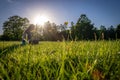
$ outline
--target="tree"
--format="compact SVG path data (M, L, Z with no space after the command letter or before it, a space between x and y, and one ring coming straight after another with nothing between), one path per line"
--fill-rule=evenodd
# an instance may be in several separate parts
M8 17L8 21L5 21L3 24L3 32L4 40L20 40L22 35L23 31L29 23L29 20L27 18L23 18L19 16L15 15L16 16L13 16L9 18Z
M91 23L91 20L87 18L89 17L86 16L86 14L81 14L79 20L78 18L77 24L82 23Z
M100 39L104 40L105 38L106 40L106 27L102 25L100 27Z
M71 36L72 40L74 40L76 36L75 32L76 28L76 25L75 27L73 20L71 23Z
M118 26L117 24L116 33L116 38L119 39L120 39L120 23Z
M112 25L108 28L107 32L107 35L109 39L114 40L115 38L115 30L113 26Z
M58 38L58 26L54 23L50 23L49 21L45 23L43 30L43 34L44 40L54 41L58 40L59 36Z
M93 27L94 28L93 24L91 24L91 20L89 19L88 18L85 14L81 14L81 15L77 22L75 26L72 26L72 33L74 32L75 33L71 35L76 35L71 37L75 38L74 37L76 36L78 39L79 40L84 40L93 39L94 37Z

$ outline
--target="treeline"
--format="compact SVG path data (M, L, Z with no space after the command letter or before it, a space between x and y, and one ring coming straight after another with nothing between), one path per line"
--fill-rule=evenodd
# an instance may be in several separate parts
M43 26L39 25L35 25L36 27L36 31L37 37L39 40L48 41L55 41L59 40L60 41L64 39L65 40L113 40L120 39L120 25L119 23L116 27L112 26L106 28L105 26L101 25L99 28L94 26L94 25L91 21L85 14L81 14L76 23L73 22L69 23L70 24L72 25L70 26L68 26L68 23L69 22L64 22L64 24L57 25L54 23L50 23L49 21L44 24ZM27 18L23 18L19 16L13 16L9 18L8 17L8 21L5 21L3 24L3 35L0 36L0 40L21 40L22 34L24 30L28 27L30 23L28 19Z
M70 28L71 34L71 39L76 40L74 39L79 40L113 40L120 39L120 24L119 24L115 27L114 28L111 24L111 26L106 28L105 26L101 25L99 28L99 30L96 26L95 28L93 23L92 25L90 18L89 20L88 17L84 14L82 14L75 25L74 24L72 21L71 26L71 30Z

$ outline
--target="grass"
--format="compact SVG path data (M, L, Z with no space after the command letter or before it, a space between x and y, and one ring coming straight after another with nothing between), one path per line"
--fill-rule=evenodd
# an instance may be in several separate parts
M120 80L120 42L119 40L117 41L78 41L80 42L75 41L65 42L66 41L60 42L41 42L37 45L28 45L22 46L21 47L20 42L0 42L0 79L10 80L57 80Z

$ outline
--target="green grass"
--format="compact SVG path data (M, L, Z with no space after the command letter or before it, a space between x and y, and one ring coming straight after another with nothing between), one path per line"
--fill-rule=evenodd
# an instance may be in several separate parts
M21 47L20 42L0 42L0 79L7 80L54 80L120 80L120 41L80 41L78 42L74 41L68 42L62 41L64 42L41 42L37 45L28 45L22 46Z

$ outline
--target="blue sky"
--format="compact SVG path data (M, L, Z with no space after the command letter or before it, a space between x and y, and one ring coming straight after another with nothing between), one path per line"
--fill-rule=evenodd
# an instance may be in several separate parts
M17 15L21 16L22 17L27 17L31 22L31 24L33 19L36 15L41 14L43 14L48 16L50 20L50 22L53 22L59 25L59 24L63 24L66 21L68 21L70 25L70 23L72 20L75 24L81 14L83 13L87 15L90 20L94 23L96 27L100 27L98 26L103 25L107 27L108 27L112 25L116 27L116 25L120 24L120 0L0 0L0 34L2 34L2 28L3 22L7 20L10 16Z

